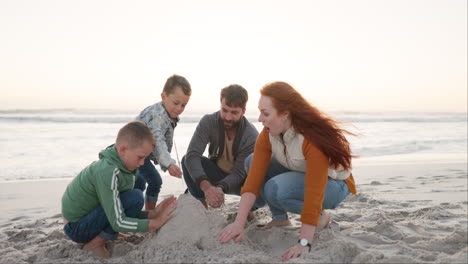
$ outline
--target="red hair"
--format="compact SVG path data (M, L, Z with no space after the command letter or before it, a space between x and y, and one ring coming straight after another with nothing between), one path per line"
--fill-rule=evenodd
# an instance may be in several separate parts
M292 86L284 82L273 82L265 85L260 91L261 95L271 97L273 105L279 113L289 112L292 121L292 125L296 131L302 134L307 139L318 147L329 159L332 167L337 168L339 164L345 169L349 169L352 167L351 160L354 157L351 153L350 145L344 134L354 135L354 134L338 126L339 122L327 116L303 98L301 94L295 90Z

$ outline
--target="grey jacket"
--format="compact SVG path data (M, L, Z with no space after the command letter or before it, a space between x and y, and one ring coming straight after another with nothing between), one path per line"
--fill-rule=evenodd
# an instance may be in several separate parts
M177 164L175 160L171 158L170 154L173 144L174 130L177 124L178 119L174 119L170 117L165 108L162 102L158 102L145 108L136 118L136 120L142 121L149 127L153 134L155 138L156 142L156 146L152 152L149 157L155 164L160 164L161 167L165 172L169 166L173 164Z
M224 148L224 144L225 134L223 121L220 117L219 111L214 113L203 116L196 128L189 145L185 158L185 165L189 171L193 180L199 185L202 180L208 179L201 165L201 158L208 144L209 144L208 154L210 159L216 162L217 158L222 155ZM216 184L222 187L225 193L234 188L240 188L243 184L247 174L244 167L244 160L253 152L258 133L257 129L244 117L242 117L235 136L232 149L235 163L232 172Z

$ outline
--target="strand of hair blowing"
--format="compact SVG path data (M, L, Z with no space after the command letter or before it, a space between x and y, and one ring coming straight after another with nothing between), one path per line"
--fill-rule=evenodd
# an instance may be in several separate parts
M314 144L329 158L331 167L337 168L339 164L345 169L351 169L352 165L350 160L354 157L351 153L350 145L344 134L356 135L338 126L338 121L334 120L323 113L304 99L300 93L287 83L283 82L274 82L265 85L260 91L261 95L270 97L276 110L280 113L289 112L294 129Z

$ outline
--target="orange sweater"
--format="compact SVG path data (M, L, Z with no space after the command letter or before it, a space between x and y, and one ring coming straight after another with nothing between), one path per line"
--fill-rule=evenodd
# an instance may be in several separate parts
M301 215L301 222L307 224L314 225L318 225L324 197L324 194L328 179L328 175L329 159L312 143L308 140L304 139L302 149L306 162L305 182L304 191L305 195L303 209ZM268 132L262 130L256 142L252 163L246 180L242 188L241 193L249 192L255 194L258 198L260 190L263 186L264 180L272 155L272 150ZM356 189L353 176L351 174L345 181L351 193L356 194Z

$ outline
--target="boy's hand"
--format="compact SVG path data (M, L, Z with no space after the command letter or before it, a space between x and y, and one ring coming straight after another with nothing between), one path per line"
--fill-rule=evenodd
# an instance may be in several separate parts
M170 175L175 177L180 178L182 177L182 172L180 168L176 165L175 164L171 164L168 168L168 171Z
M148 215L148 219L154 219L163 212L165 208L175 201L176 201L176 197L171 195L172 196L168 197L159 203L155 208L155 209L149 211Z
M170 219L173 213L176 208L176 201L175 197L171 196L162 201L156 208L149 213L148 217L154 217L149 220L148 229L148 231L153 231L160 228L161 227Z

